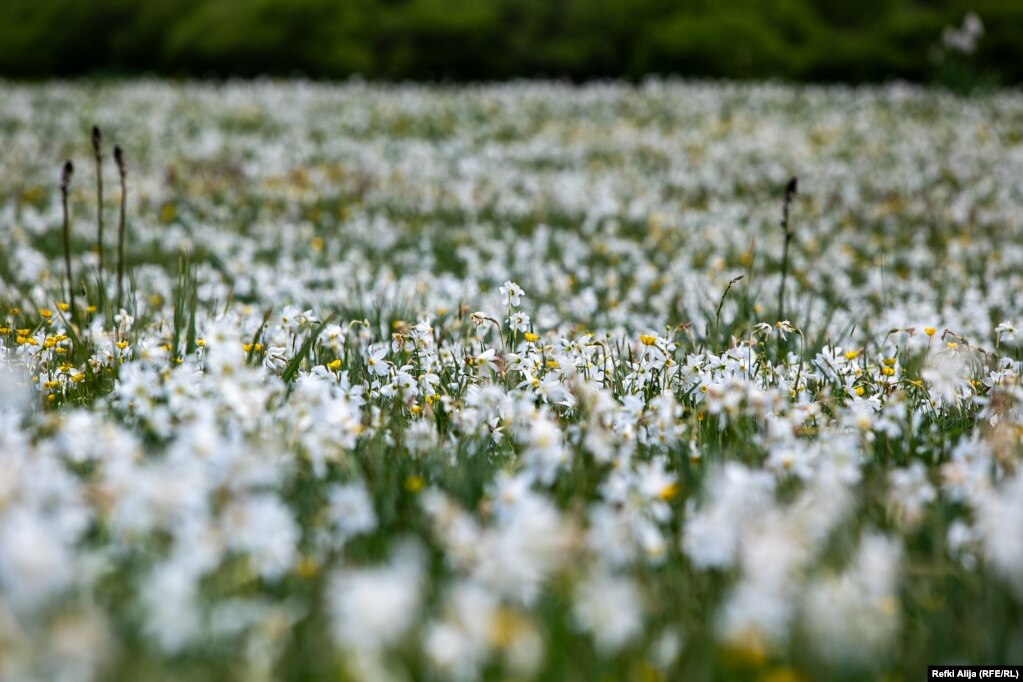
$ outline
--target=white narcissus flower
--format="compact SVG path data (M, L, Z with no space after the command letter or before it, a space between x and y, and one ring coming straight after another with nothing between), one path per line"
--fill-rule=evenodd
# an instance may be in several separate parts
M418 545L408 543L398 546L388 563L382 566L342 569L333 576L328 587L328 606L332 619L332 630L337 644L352 651L374 654L398 642L417 617L422 595L422 551Z
M606 655L612 655L629 643L640 631L643 625L642 614L643 607L638 589L632 581L626 578L599 572L589 576L577 590L573 612L577 625L592 635L599 651Z
M851 565L838 575L822 577L811 583L802 598L804 620L811 643L820 656L836 664L860 667L869 665L883 659L894 647L900 619L898 588L901 550L898 542L878 534L869 534L862 539L858 552Z
M481 370L485 369L489 371L495 372L499 371L498 360L495 349L491 348L484 351L472 358L472 362L473 366Z
M514 307L518 307L521 303L521 298L525 296L525 293L519 285L511 281L506 281L499 289L503 302L507 305Z
M517 311L510 316L508 320L508 324L514 331L525 332L529 331L530 323L529 315L521 311Z
M366 360L367 367L372 374L382 377L388 375L390 371L390 363L385 358L387 354L387 346L371 351Z
M377 518L372 499L363 483L353 482L347 484L331 488L328 494L329 505L328 510L329 517L339 538L343 542L354 536L374 531L377 526Z
M950 404L958 404L970 389L970 370L964 355L967 351L952 348L929 353L925 367L920 371L920 376L927 385L931 394L939 403Z

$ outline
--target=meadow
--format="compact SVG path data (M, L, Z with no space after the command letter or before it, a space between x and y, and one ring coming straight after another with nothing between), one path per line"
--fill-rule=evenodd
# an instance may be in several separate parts
M685 680L914 680L936 663L1019 663L1023 645L1023 359L1023 94L997 90L964 97L908 84L853 88L648 81L641 85L528 83L460 87L264 82L211 85L142 82L0 86L0 679ZM112 152L123 149L125 270L118 296L122 178ZM61 185L64 160L75 163L67 179L67 241Z

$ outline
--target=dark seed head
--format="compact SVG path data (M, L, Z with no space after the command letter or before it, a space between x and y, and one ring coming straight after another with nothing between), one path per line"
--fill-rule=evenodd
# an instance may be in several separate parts
M95 153L99 155L101 147L102 139L102 135L100 129L95 124L92 128L92 145Z
M123 176L125 172L125 165L123 151L119 145L115 145L114 150L114 157L119 170Z
M72 162L69 160L64 163L61 178L61 185L63 190L66 191L71 180L74 171L74 167Z
M785 197L786 201L790 201L794 198L798 191L798 181L797 177L792 177L788 182L786 186L785 193Z

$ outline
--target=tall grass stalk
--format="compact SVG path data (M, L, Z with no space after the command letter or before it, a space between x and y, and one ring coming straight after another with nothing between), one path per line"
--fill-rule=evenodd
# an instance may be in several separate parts
M98 126L93 125L91 138L96 168L97 217L97 249L99 278L101 292L103 288L104 248L103 195L102 170L102 134Z
M61 176L61 189L63 216L63 238L64 256L69 302L72 321L76 320L77 312L72 274L69 218L68 205L68 195L69 187L74 171L74 164L69 160L64 164Z
M791 204L798 191L798 181L797 177L792 177L787 184L785 191L781 224L784 231L784 243L781 270L781 281L779 291L777 321L785 320L784 314L785 292L789 261L789 251L793 233L790 223L790 210Z
M126 213L126 170L123 151L119 145L114 146L114 156L118 169L121 189L119 222L118 227L118 242L117 251L118 255L117 272L117 307L120 311L123 307L124 248Z

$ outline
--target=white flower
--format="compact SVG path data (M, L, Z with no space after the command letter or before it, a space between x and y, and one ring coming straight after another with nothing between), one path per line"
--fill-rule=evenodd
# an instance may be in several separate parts
M495 595L472 581L467 581L455 585L445 600L445 619L428 627L424 643L425 650L432 663L454 679L461 680L475 679L478 670L489 654L495 615L498 605Z
M200 606L198 596L198 577L190 570L176 563L168 562L157 567L145 580L140 595L146 621L145 630L166 653L176 653L200 636Z
M10 513L0 516L0 597L15 607L34 608L44 605L46 601L55 597L70 584L74 576L71 561L71 548L61 536L66 534L41 515L24 508L16 508Z
M905 468L894 469L889 472L889 481L891 488L889 498L891 507L895 510L900 520L908 524L913 525L920 521L927 505L935 499L937 494L935 488L929 483L926 466L921 461L913 461L909 467Z
M248 553L258 573L267 578L277 578L292 567L297 556L296 544L299 538L299 530L289 511L279 499L269 494L262 494L246 498L232 504L223 513L225 534L230 548Z
M683 547L696 567L702 568L730 566L735 560L739 545L747 525L763 514L772 505L774 482L770 475L761 471L753 471L741 464L730 462L711 476L707 485L709 489L708 500L702 508L690 514L686 522L683 535Z
M961 401L965 393L970 390L970 379L969 368L961 353L950 350L944 350L930 353L927 358L926 365L921 371L921 378L926 382L931 393L939 403L956 404Z
M895 645L900 613L897 592L900 549L896 542L879 535L868 535L862 541L854 562L840 575L821 579L809 586L804 597L804 614L806 629L812 643L819 654L837 664L860 666L872 665Z
M328 514L341 540L344 541L357 535L374 531L377 526L377 518L370 495L363 484L359 482L354 482L332 488L328 494L329 503Z
M527 435L526 446L522 454L522 460L541 482L547 485L553 483L558 470L568 462L568 453L564 446L561 431L551 420L539 415L532 423Z
M496 351L493 347L482 352L471 359L472 365L481 370L487 370L493 372L497 372L499 368L497 360Z
M1023 600L1023 474L1017 473L1015 477L1008 480L996 490L989 491L986 495L979 497L975 505L975 511L977 518L976 528L982 541L984 551L994 568L1012 584L1018 596Z
M369 371L374 375L382 377L389 375L391 363L385 359L388 349L384 346L370 352L366 360L366 364Z
M509 325L514 331L525 332L529 331L530 325L530 320L529 315L521 311L517 311L509 317L508 322Z
M33 394L30 385L30 375L23 368L9 365L0 354L0 411L7 410L23 413L27 412L31 406Z
M396 643L405 633L417 617L421 596L422 553L417 545L404 544L394 552L389 563L381 567L344 569L334 575L328 586L328 605L332 619L332 630L337 643L353 651L375 653Z
M775 327L779 336L784 339L787 338L787 334L797 332L796 328L789 320L777 321Z
M642 606L639 593L633 582L623 577L615 577L600 571L589 576L577 590L573 612L577 624L584 630L591 633L600 652L607 655L616 653L641 631L642 623Z
M525 296L524 292L518 284L507 280L499 289L503 302L507 305L513 307L518 307L521 302L521 297Z

